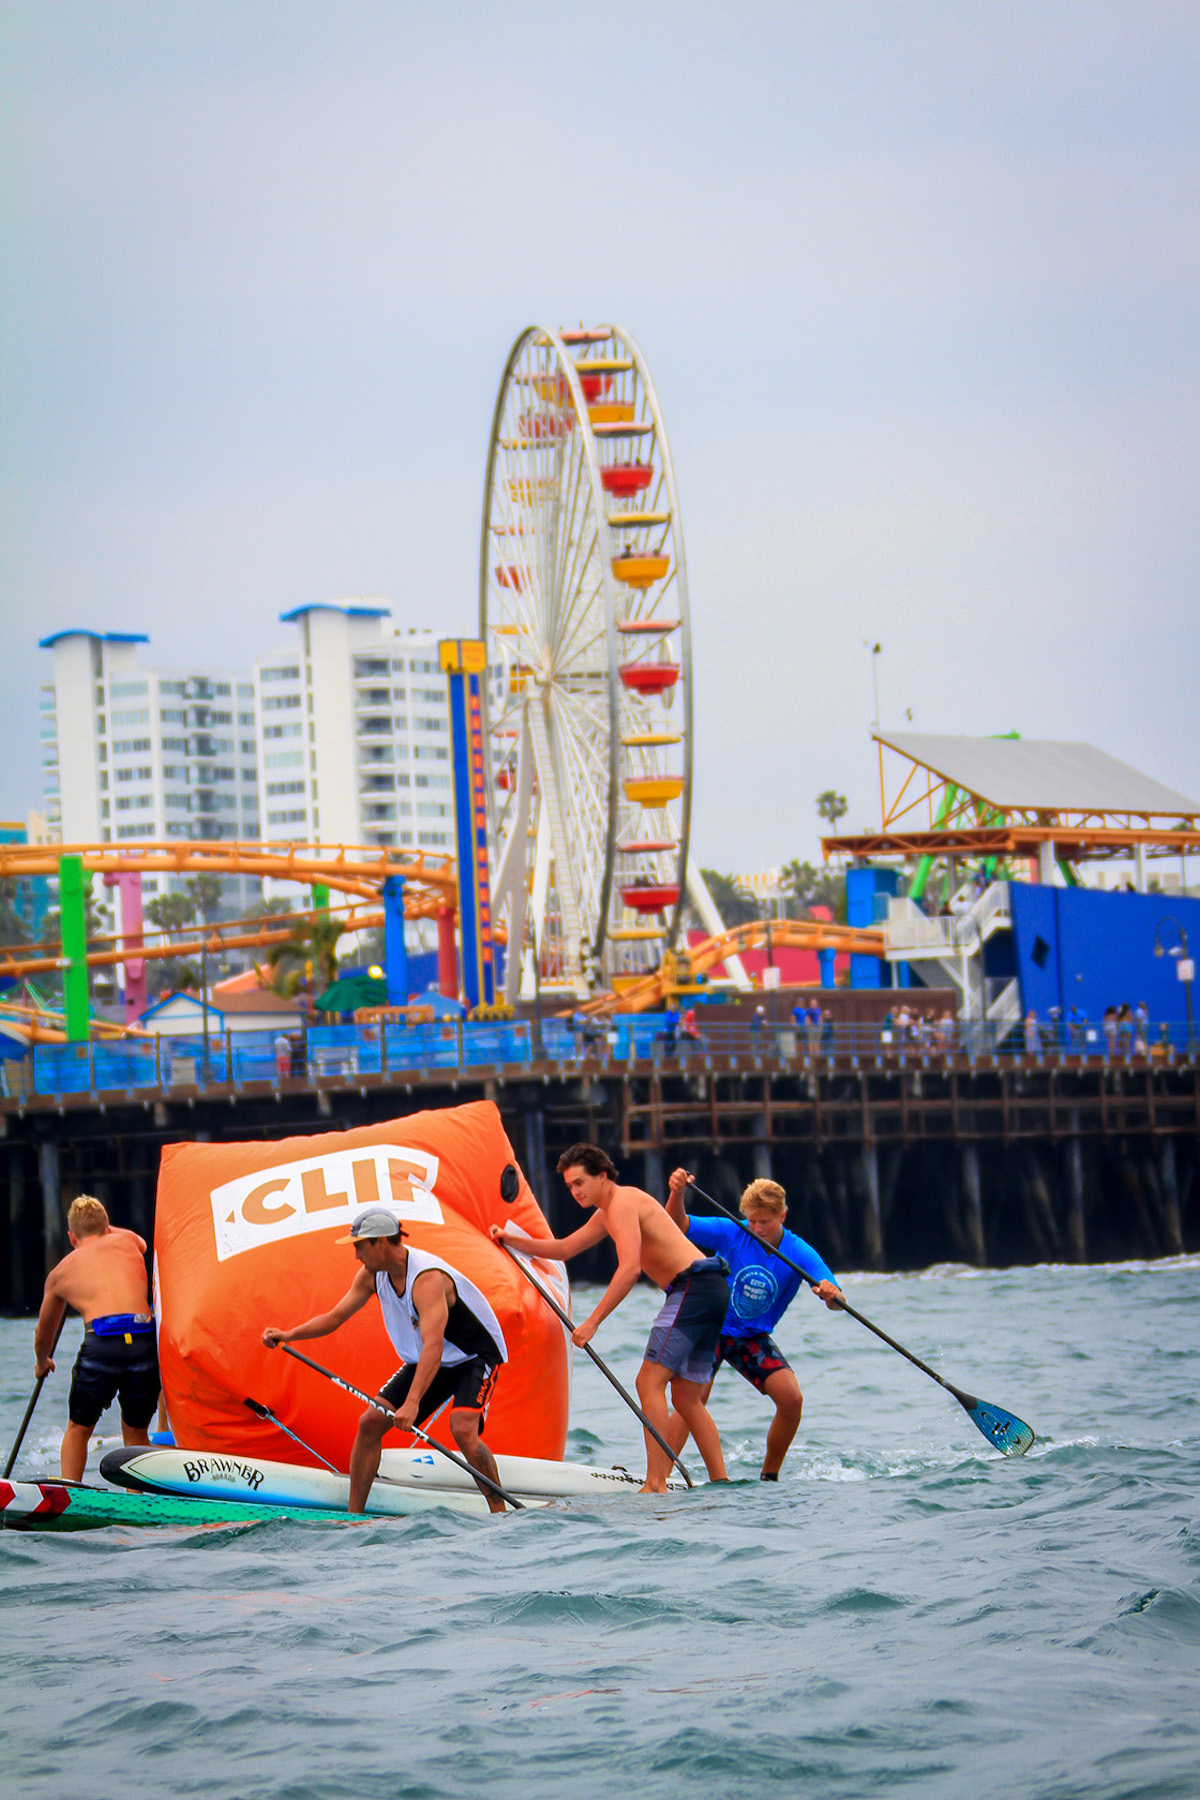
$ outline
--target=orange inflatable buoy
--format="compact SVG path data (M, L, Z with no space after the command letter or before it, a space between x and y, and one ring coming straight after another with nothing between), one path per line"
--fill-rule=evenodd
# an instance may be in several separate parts
M179 1143L164 1147L158 1188L154 1256L160 1366L171 1426L179 1446L294 1462L305 1460L297 1444L246 1408L247 1397L265 1404L315 1450L345 1470L362 1404L261 1340L265 1326L289 1327L330 1308L345 1293L358 1267L352 1247L334 1245L360 1207L381 1203L396 1213L410 1242L460 1269L486 1295L502 1327L510 1359L499 1371L487 1417L486 1438L494 1452L561 1460L568 1426L570 1358L564 1330L545 1303L488 1235L488 1226L511 1219L532 1236L550 1230L522 1173L512 1202L501 1198L501 1173L516 1161L495 1104L487 1102L417 1113L369 1127L263 1143ZM398 1363L373 1300L335 1333L303 1347L338 1374L375 1393ZM563 1265L537 1262L534 1267L567 1304ZM445 1413L430 1434L452 1446Z

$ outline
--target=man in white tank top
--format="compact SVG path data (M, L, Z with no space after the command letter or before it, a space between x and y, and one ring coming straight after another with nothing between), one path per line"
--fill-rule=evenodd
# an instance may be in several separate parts
M404 1366L379 1390L379 1398L394 1412L391 1420L372 1406L361 1415L350 1459L350 1511L362 1513L379 1467L383 1436L390 1430L410 1431L451 1399L450 1429L456 1445L471 1466L496 1484L500 1480L495 1459L482 1440L483 1419L499 1365L508 1360L500 1324L485 1296L468 1278L430 1253L407 1247L398 1219L378 1205L358 1213L349 1235L335 1242L353 1244L360 1267L345 1295L332 1309L290 1329L266 1328L261 1336L266 1347L332 1334L375 1296L379 1299L384 1324ZM492 1512L506 1510L499 1496L480 1484Z

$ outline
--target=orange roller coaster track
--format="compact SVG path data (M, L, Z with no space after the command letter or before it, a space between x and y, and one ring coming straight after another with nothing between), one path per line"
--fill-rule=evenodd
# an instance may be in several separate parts
M0 844L0 878L57 874L61 855L78 855L88 873L118 874L134 871L158 874L251 876L308 885L318 884L361 899L378 902L383 881L398 876L406 882L405 911L408 917L432 917L444 909L457 910L457 875L453 858L364 846L320 846L237 843L182 842L168 845L149 842L142 844Z
M174 933L146 931L142 940L121 941L120 936L93 939L93 945L114 947L89 949L85 959L88 968L111 967L130 960L161 960L193 956L204 950L213 955L232 949L265 948L289 942L296 928L320 919L336 919L348 933L379 928L383 923L383 911L369 906L353 906L345 911L300 912L181 928ZM66 960L59 954L36 954L43 946L8 945L0 948L0 976L26 977L63 968ZM143 940L157 936L165 941L151 944Z
M457 876L453 859L354 846L322 847L235 844L217 848L203 842L172 845L0 845L0 878L57 873L59 855L78 854L88 872L251 875L306 885L321 884L368 903L335 914L350 931L377 928L384 920L378 905L382 882L391 875L405 879L405 916L424 919L457 908ZM750 921L693 945L688 953L693 974L703 973L730 956L765 947L836 951L884 957L884 933L816 920ZM296 926L319 915L307 912L187 928L160 944L121 944L115 939L98 940L115 947L89 951L88 966L108 967L135 956L151 960L194 954L202 947L214 951L285 943ZM666 965L617 993L598 994L581 1009L587 1012L641 1013L661 1005L671 988L671 969ZM0 975L30 975L63 967L61 956L31 957L24 946L0 948Z
M761 948L794 948L814 951L826 949L881 958L886 954L884 934L878 930L850 927L818 920L750 921L691 946L688 953L692 975L704 973L730 956ZM585 1012L639 1013L653 1010L665 1000L671 987L671 971L666 965L618 992L598 995L581 1009Z

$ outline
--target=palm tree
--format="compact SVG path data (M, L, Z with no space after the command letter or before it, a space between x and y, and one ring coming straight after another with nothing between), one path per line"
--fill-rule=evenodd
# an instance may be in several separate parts
M23 944L29 941L30 931L20 906L20 891L16 879L6 878L0 881L0 940L7 944Z
M272 988L277 993L290 997L296 995L305 979L312 981L314 994L328 988L337 978L337 945L346 928L345 922L325 913L296 921L286 942L272 946L264 959L265 965L273 970Z
M107 934L108 924L90 887L85 883L84 895L86 948L90 951L96 948L98 940ZM60 908L52 908L45 913L41 926L41 937L36 947L55 955L60 948L62 924ZM93 994L101 991L106 999L110 988L115 991L115 973L110 969L91 969L89 979ZM55 970L44 978L48 987L57 995L62 995L62 975Z
M837 822L848 810L848 803L845 797L832 788L817 795L816 806L819 817L829 822L830 826L836 830Z
M157 959L149 964L148 989L156 997L171 993L199 989L201 982L201 970L199 964L180 958Z
M220 877L209 873L202 873L190 878L185 886L186 893L190 896L204 923L209 924L215 921L219 911L222 895L222 885Z
M757 920L761 916L759 904L754 897L738 885L736 878L710 869L702 869L701 874L726 927L730 928Z
M145 909L145 917L154 925L166 933L173 935L193 921L196 913L196 900L186 892L166 893L149 901Z
M817 869L810 862L794 859L784 867L784 887L788 897L787 909L789 917L803 919L811 918L814 906L828 907L832 920L844 923L846 914L845 875L830 869Z

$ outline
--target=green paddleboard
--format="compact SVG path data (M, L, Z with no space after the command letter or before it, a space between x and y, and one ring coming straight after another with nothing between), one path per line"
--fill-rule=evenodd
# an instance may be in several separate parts
M252 1524L282 1519L294 1522L361 1523L364 1516L331 1510L150 1494L43 1480L31 1482L0 1481L0 1527L37 1531L75 1531L117 1526L146 1526L199 1527ZM379 1515L371 1514L371 1521L378 1523Z

